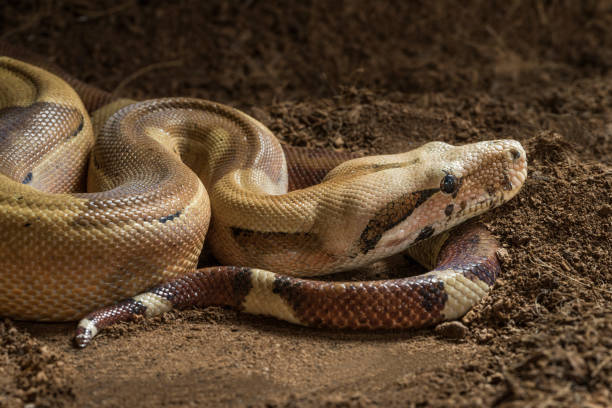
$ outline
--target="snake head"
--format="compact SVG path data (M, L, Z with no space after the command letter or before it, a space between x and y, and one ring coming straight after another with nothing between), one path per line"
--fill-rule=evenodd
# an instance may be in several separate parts
M435 205L432 201L431 211L441 219L446 218L447 228L502 204L506 202L516 195L521 188L527 176L527 163L526 154L520 143L514 140L492 140L450 148L442 147L441 164L438 174L440 181L440 204Z
M375 258L400 251L411 245L448 229L466 220L504 203L516 195L524 183L527 172L526 154L519 142L512 140L494 140L459 146L454 146L440 142L431 142L405 154L390 156L379 156L379 160L386 161L393 160L394 165L386 164L385 174L379 172L377 184L385 186L388 200L380 204L375 212L371 214L358 239L358 250L363 254Z

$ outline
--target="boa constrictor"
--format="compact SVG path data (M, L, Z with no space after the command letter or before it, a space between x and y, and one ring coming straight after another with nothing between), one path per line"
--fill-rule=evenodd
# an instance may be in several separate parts
M486 141L458 147L435 141L405 153L350 159L348 154L283 147L265 126L238 110L217 103L187 98L165 98L136 103L122 100L73 79L51 65L31 64L15 59L15 51L4 46L0 64L0 316L35 321L62 321L82 319L77 330L76 343L83 348L101 328L116 321L157 314L175 307L229 305L250 313L271 315L297 324L342 328L394 328L417 327L459 317L485 294L500 272L496 240L481 226L473 225L448 232L451 228L516 196L526 177L526 155L519 142L511 140ZM301 279L358 267L405 250L433 271L422 275L400 279L358 282L332 282ZM209 225L208 238L213 253L221 264L234 266L195 269Z

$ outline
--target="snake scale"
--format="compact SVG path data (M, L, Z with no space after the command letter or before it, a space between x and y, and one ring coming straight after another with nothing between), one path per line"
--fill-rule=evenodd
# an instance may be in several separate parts
M80 319L75 343L84 348L99 330L115 322L189 306L228 305L249 313L270 315L298 324L319 327L376 329L419 327L460 317L486 293L501 271L496 255L498 243L485 228L476 224L451 228L508 200L518 193L526 177L526 153L516 140L493 140L458 146L433 141L406 153L355 158L348 154L283 147L265 126L240 111L218 103L188 98L168 98L137 102L117 98L70 77L57 68L5 45L0 46L0 255L0 316L34 321L67 321ZM422 275L393 280L333 282L303 278L356 268L405 250L431 270ZM206 236L216 259L224 266L195 269Z

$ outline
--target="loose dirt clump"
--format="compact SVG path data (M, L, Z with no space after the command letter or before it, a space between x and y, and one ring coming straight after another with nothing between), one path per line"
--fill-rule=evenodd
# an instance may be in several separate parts
M24 405L34 407L59 407L73 400L73 396L68 374L70 370L66 370L64 363L59 360L57 353L53 352L45 345L18 329L10 321L6 320L0 324L0 407L20 407Z

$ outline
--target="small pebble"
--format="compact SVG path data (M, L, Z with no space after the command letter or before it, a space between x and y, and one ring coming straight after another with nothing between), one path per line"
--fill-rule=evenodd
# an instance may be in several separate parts
M440 337L448 339L455 340L463 339L468 333L468 329L465 325L458 321L453 321L449 322L445 322L438 325L435 329L435 333L439 335Z
M598 211L598 214L603 217L607 217L611 215L612 213L612 206L608 204L604 204Z

